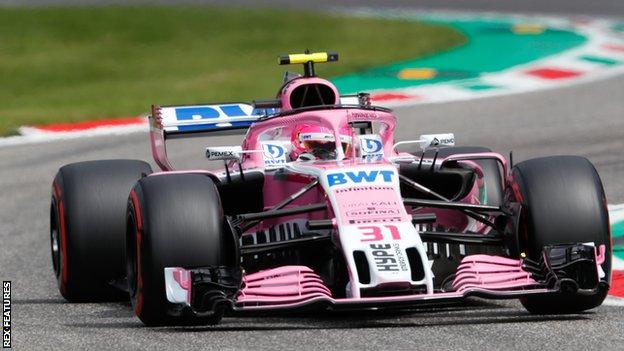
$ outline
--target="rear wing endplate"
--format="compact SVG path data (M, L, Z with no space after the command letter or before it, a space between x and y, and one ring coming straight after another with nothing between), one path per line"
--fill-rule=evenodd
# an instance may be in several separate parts
M165 106L153 105L149 118L150 126L150 136L153 156L158 165L165 171L170 171L174 169L169 162L167 157L165 141L171 138L192 136L198 133L202 134L209 133L248 129L252 123L269 114L274 113L271 109L255 109L252 105L243 103L221 103L223 104L205 105Z

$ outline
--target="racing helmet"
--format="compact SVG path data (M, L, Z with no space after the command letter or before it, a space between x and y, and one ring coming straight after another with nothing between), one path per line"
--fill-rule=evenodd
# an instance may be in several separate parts
M292 133L291 140L293 147L291 156L294 161L301 156L305 156L309 159L317 159L324 160L335 159L336 155L334 134L331 130L325 127L310 125L300 125L295 128ZM350 156L352 149L352 143L351 130L347 127L342 127L339 132L342 146L345 156Z

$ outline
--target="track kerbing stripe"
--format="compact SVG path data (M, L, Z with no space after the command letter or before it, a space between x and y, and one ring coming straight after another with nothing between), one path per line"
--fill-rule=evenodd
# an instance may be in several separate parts
M624 255L624 232L624 204L617 205L608 205L612 232L613 253L612 260L612 279L609 294L609 298L603 304L610 306L619 306L624 307L624 259L622 258Z
M148 126L147 117L130 117L119 120L115 119L105 120L93 122L83 122L75 124L68 123L49 126L26 126L18 128L21 135L0 138L0 147L3 146L27 144L47 142L58 140L73 139L86 137L110 135L119 135L140 132L148 132Z

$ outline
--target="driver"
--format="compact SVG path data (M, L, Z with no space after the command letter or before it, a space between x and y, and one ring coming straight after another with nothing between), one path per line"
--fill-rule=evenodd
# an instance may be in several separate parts
M312 125L300 125L295 128L292 134L291 139L293 150L291 156L292 160L331 160L336 158L335 141L333 132L329 129L324 127ZM346 157L350 157L352 150L352 145L351 130L347 127L340 128L340 137L343 150Z

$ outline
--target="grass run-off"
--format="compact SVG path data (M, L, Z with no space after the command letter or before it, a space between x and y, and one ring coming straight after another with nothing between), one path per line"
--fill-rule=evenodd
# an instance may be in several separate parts
M462 34L449 27L416 22L385 19L369 19L289 10L200 7L120 7L70 7L0 8L0 135L13 134L18 126L140 115L146 113L152 103L175 104L227 101L249 101L253 98L273 98L286 69L301 72L299 65L286 68L277 66L277 55L281 53L332 50L341 53L340 62L316 66L320 76L330 77L366 69L370 67L427 55L462 44L466 39Z

